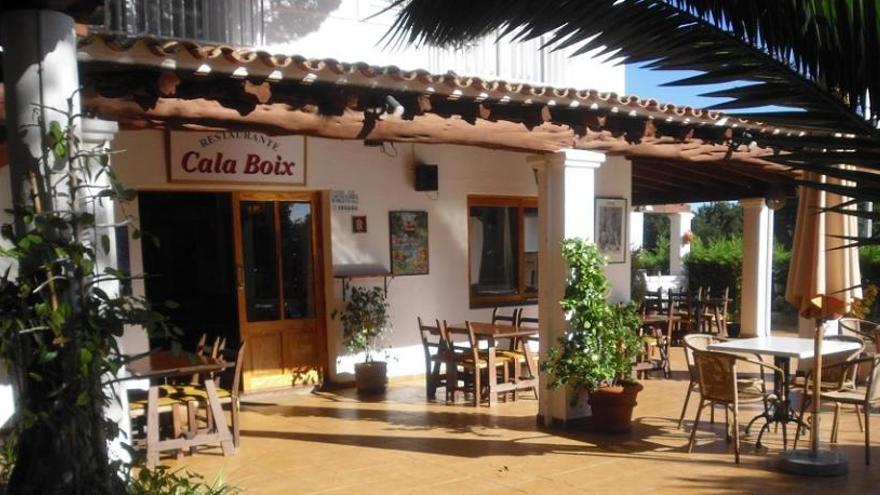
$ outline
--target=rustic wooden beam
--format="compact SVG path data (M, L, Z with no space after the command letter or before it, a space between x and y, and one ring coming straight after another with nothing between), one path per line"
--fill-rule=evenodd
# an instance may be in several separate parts
M724 172L726 163L712 163L708 164L697 162L686 163L671 161L655 161L635 160L633 163L633 168L650 168L658 173L663 173L664 175L678 179L685 179L689 177L694 177L698 183L705 184L707 180L730 185L734 187L752 187L756 183L754 178L745 179L738 175L731 177Z
M346 109L338 116L321 115L316 105L296 109L284 104L257 104L250 113L243 114L214 100L159 98L151 108L143 108L132 100L91 96L85 99L84 106L88 112L102 119L114 120L133 127L223 128L246 128L272 134L299 134L338 139L468 145L528 152L552 152L571 147L574 142L574 133L570 128L549 123L536 126L530 131L522 124L503 121L493 122L478 118L473 125L458 117L445 118L432 114L416 115L412 120L386 115L372 122L364 113ZM364 132L368 124L373 126Z

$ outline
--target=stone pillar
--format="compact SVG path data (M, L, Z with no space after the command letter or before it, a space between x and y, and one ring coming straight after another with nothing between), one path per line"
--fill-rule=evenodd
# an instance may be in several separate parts
M65 112L70 110L72 114L79 114L79 86L76 53L76 41L73 18L59 12L46 10L5 11L0 17L3 49L4 49L3 66L6 106L6 122L10 164L12 198L17 205L29 200L28 172L39 166L43 159L58 175L66 172L64 163L54 163L52 156L42 157L42 138L47 134L50 123L56 121L64 127L68 124ZM46 208L53 206L44 202Z
M643 247L644 241L644 211L638 210L633 210L630 214L630 240L629 247L631 251L637 250Z
M741 334L745 336L770 336L771 323L772 275L773 251L773 212L767 207L763 198L742 199L744 229L741 307Z
M579 237L592 241L594 236L595 174L605 159L604 154L583 150L567 150L557 153L527 157L529 164L535 169L538 182L539 210L539 310L541 321L540 343L541 359L546 358L546 351L563 333L566 327L566 320L559 304L564 295L567 265L562 255L561 244L564 238ZM572 407L570 391L562 389L553 391L548 388L548 377L542 372L540 376L541 398L539 405L539 416L547 426L587 415L582 401Z
M670 274L678 276L685 274L684 258L690 251L690 242L685 242L685 237L690 231L694 213L690 212L677 212L669 215L670 221Z

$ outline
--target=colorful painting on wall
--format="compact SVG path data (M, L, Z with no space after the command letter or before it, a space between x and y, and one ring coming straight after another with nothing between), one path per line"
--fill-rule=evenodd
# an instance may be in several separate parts
M428 216L426 211L390 211L389 216L389 223L391 270L392 275L423 275L429 273L428 225Z

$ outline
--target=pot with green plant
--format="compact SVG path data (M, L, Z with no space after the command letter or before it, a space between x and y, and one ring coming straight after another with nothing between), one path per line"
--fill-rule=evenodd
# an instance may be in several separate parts
M567 321L566 331L549 350L541 369L550 375L549 386L554 389L565 386L575 390L587 390L592 413L591 425L595 430L603 432L624 432L630 429L633 410L636 404L636 396L643 387L632 379L633 364L643 351L641 338L638 334L640 323L634 304L611 304L607 299L610 285L604 273L605 260L595 246L581 239L565 239L562 248L570 270L565 295L561 302Z
M347 351L352 354L364 354L364 361L355 365L355 377L358 394L372 394L384 392L387 384L387 362L374 360L374 355L379 349L384 338L391 329L387 295L384 289L379 287L368 288L351 286L344 309L333 315L341 321L343 328L343 340Z

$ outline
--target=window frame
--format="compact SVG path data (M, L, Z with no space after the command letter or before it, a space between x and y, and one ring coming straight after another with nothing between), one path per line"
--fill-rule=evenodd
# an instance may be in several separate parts
M538 291L532 292L526 292L525 231L525 209L538 209L538 198L534 196L492 195L467 195L467 218L469 224L470 218L470 210L474 207L504 207L517 209L517 294L491 295L479 294L474 291L471 276L471 247L470 230L468 228L466 268L467 266L469 305L471 309L494 307L529 305L535 305L538 301Z

